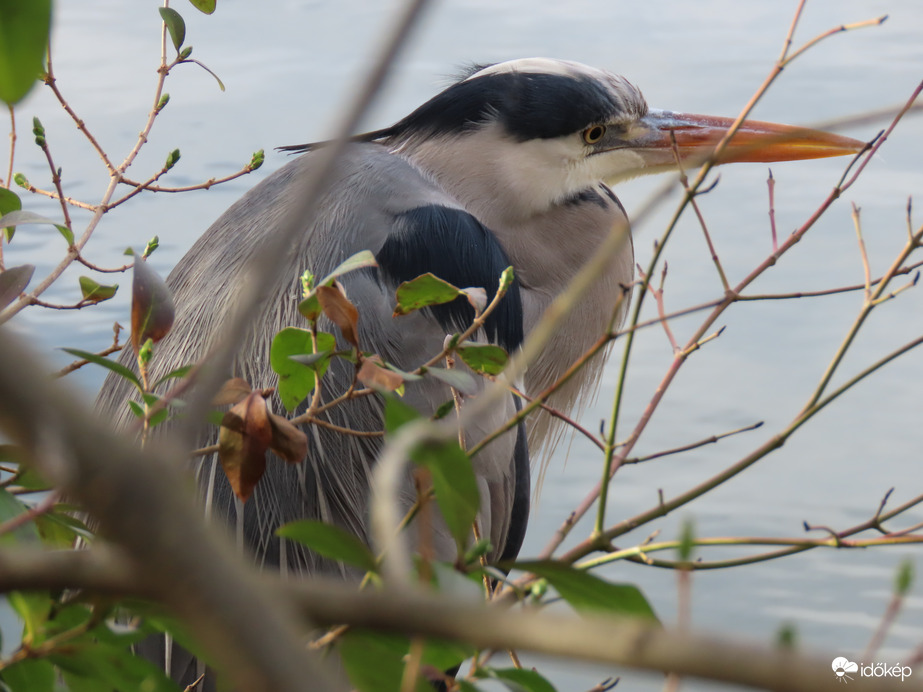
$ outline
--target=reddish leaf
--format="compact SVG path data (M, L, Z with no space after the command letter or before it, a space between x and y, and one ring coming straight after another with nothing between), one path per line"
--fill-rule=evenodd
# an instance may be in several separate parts
M231 378L224 383L221 388L215 395L212 401L212 406L219 406L231 404L237 404L243 400L250 394L252 390L249 384L241 378Z
M376 356L365 358L357 375L358 380L368 387L381 390L392 391L403 385L403 378L397 373L388 369L381 367L381 360Z
M358 349L358 310L347 298L337 283L336 287L321 286L316 289L317 296L324 313L340 330L343 336L349 343Z
M266 464L265 454L271 445L273 434L266 402L260 392L251 392L247 397L225 414L219 433L219 458L226 475L236 495L243 501L247 500L264 473Z
M131 341L136 354L144 343L149 339L156 343L166 335L172 326L174 318L174 306L170 291L159 275L142 260L136 257L133 272L131 320Z
M308 449L308 443L306 434L284 417L270 413L269 418L272 432L271 445L272 451L289 463L300 463L306 457Z

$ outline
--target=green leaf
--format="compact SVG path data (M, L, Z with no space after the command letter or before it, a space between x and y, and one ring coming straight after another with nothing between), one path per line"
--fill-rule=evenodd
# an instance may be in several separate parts
M6 188L0 187L0 218L10 212L21 210L21 201L18 195L14 192ZM3 229L7 244L12 240L15 230L15 226L10 226Z
M4 669L0 677L12 692L54 692L55 686L55 670L53 664L47 660L41 659L25 659Z
M505 686L513 692L557 692L551 684L546 678L534 670L511 668L489 670L490 677L495 678L504 682Z
M109 286L100 284L90 277L84 276L80 276L78 280L82 293L83 299L96 303L110 299L115 296L118 289L118 284Z
M68 247L72 247L75 240L73 232L71 229L64 225L56 224L57 229L68 244Z
M798 643L798 635L797 630L792 623L783 623L782 625L776 634L776 645L781 648L794 650Z
M455 409L455 400L449 399L441 404L436 410L433 416L433 420L439 420L445 417Z
M0 523L5 522L21 515L27 511L27 506L4 488L0 488ZM37 543L39 539L39 534L33 522L29 521L13 530L0 535L0 543L6 544L19 542L30 543Z
M413 407L393 395L385 394L384 417L384 428L387 433L393 433L403 425L417 419L421 418L421 414Z
M24 638L34 642L40 641L40 637L52 609L52 600L47 592L32 592L12 591L7 596L7 600L24 624Z
M132 400L128 400L127 403L132 413L139 419L143 419L145 415L144 407L137 402ZM219 414L223 417L223 413ZM219 426L221 421L218 421Z
M44 544L54 548L65 549L73 547L74 541L78 538L86 536L90 533L84 523L66 514L53 512L40 515L35 518L35 525Z
M399 635L376 633L352 628L339 640L338 648L351 682L361 692L377 692L400 689L406 657L410 647L409 639ZM473 654L473 648L427 639L422 658L423 665L440 670L446 670L455 667ZM414 688L415 692L432 692L433 687L421 679Z
M456 369L447 369L434 367L430 367L426 369L426 374L435 378L456 389L460 392L467 395L471 395L477 392L476 380L467 372Z
M480 344L469 342L462 346L457 347L456 351L468 367L477 372L492 375L498 375L507 364L508 356L505 350L498 346L490 344Z
M427 273L399 285L396 291L396 305L394 311L395 316L403 315L422 308L449 302L459 297L462 293L457 287L429 273Z
M160 7L159 12L163 21L166 26L175 49L179 52L185 40L186 29L184 20L176 10L168 7Z
M914 581L914 567L913 562L908 558L904 558L898 566L895 582L895 594L902 597L907 595Z
M157 380L154 386L156 387L165 382L171 379L182 379L193 369L194 365L191 364L174 369Z
M0 0L0 100L10 105L16 104L30 91L42 73L51 24L52 8L52 0L30 0L26 2L19 0Z
M408 652L407 639L396 635L383 635L351 629L339 640L338 649L351 684L360 692L381 692L385 690L400 690L404 667L404 658ZM431 692L432 688L420 679L414 688L414 692Z
M25 451L20 448L9 445L0 445L0 461L7 462L12 462L17 464L15 485L26 490L39 491L43 491L48 490L51 486L26 460Z
M478 687L472 683L463 679L459 679L455 681L458 686L459 692L482 692L482 689Z
M263 164L265 160L265 155L264 150L261 149L255 152L254 152L248 165L249 169L252 171L259 169Z
M472 525L479 509L480 495L470 459L455 441L443 443L425 443L414 450L411 455L414 461L429 470L432 476L434 493L441 513L458 546L460 555L464 553L465 547L472 536Z
M19 298L20 294L24 292L34 273L35 266L27 264L9 268L4 271L0 272L0 309L11 303Z
M164 166L164 170L168 171L174 167L181 157L180 149L173 149L168 155L165 162Z
M299 303L298 308L299 313L303 316L310 322L315 322L321 314L321 309L319 301L316 295L313 292L305 298Z
M683 522L679 544L677 548L678 557L681 562L687 562L691 559L695 545L695 534L694 523L691 519L687 519Z
M4 227L28 224L37 224L58 226L57 222L36 213L26 210L19 209L10 211L4 214L0 219L0 227Z
M501 291L505 291L509 289L513 282L515 277L513 267L509 266L502 272L499 283L500 284L499 288Z
M63 348L62 350L78 358L88 361L106 368L118 374L133 384L140 391L144 390L142 384L137 375L125 366L117 362L89 352L78 349L68 348Z
M366 572L375 571L377 566L375 557L367 546L356 536L337 526L314 520L299 520L281 526L276 532L278 536L299 542L320 555L352 565Z
M87 637L82 645L70 646L49 656L49 660L57 665L65 673L71 692L83 690L117 690L125 692L139 690L154 692L176 692L179 688L167 678L159 667L146 660L132 654L127 644L115 645L108 645L101 643L90 644Z
M310 366L293 361L291 356L314 353L310 331L293 327L286 327L273 338L270 351L270 365L279 378L278 394L287 411L294 411L315 388L315 372L322 377L328 366L330 360L322 360ZM335 338L332 334L321 332L317 334L318 351L333 351L336 345Z
M150 426L154 427L165 421L169 417L170 413L169 408L165 407L150 417L149 422ZM142 398L147 405L148 409L152 408L156 404L160 401L160 397L151 393L143 393ZM142 411L142 419L145 414Z
M652 608L642 593L636 586L629 584L618 584L605 581L585 571L563 563L549 560L517 562L514 568L531 572L547 580L574 609L580 612L597 614L601 612L641 618L658 621Z
M142 254L142 258L146 259L155 251L159 248L159 236L155 235L148 241Z
M225 92L225 85L215 72L206 66L205 64L198 60L193 59L189 61L196 64L210 74L216 81L221 91ZM180 57L184 60L186 60L193 50L191 46L185 49L180 53Z
M205 14L210 15L215 11L217 0L190 0L190 3L197 9Z

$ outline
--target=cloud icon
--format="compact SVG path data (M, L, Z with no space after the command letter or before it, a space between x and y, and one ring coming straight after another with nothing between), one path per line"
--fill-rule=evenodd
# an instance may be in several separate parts
M850 661L844 657L837 657L832 662L832 669L838 677L842 677L848 673L853 673L858 672L858 664Z

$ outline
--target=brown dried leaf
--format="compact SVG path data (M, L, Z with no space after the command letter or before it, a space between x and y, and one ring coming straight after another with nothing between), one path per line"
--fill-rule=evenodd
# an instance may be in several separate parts
M252 390L249 384L241 378L234 377L226 381L215 395L212 401L212 406L219 406L239 403L249 395Z
M225 414L219 433L219 458L225 473L235 493L242 501L246 501L265 471L266 461L265 455L271 443L273 435L267 405L260 392L251 392L247 397Z
M358 380L367 386L376 389L389 391L393 391L402 385L404 381L400 374L385 368L381 366L381 359L377 356L372 356L364 359L361 367L357 375Z
M270 413L269 420L272 430L271 450L289 463L300 463L306 457L308 449L308 443L306 434L284 417Z
M316 294L324 313L340 330L344 338L351 344L358 349L358 310L348 299L338 283L334 287L322 286L317 288Z

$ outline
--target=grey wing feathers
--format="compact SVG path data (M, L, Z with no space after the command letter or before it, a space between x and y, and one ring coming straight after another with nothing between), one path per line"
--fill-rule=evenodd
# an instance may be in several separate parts
M296 308L302 294L298 278L306 268L321 277L358 250L380 251L394 229L397 218L419 207L441 207L464 214L456 203L408 163L375 144L353 144L338 167L316 220L310 220L282 258L266 291L269 296L252 330L240 335L241 345L231 376L241 376L255 388L276 386L276 377L269 367L269 349L273 335L284 327L305 325ZM284 551L273 531L281 524L300 518L315 518L335 523L365 538L369 466L377 456L381 438L346 436L313 426L306 430L311 447L306 462L292 466L273 459L239 518L240 507L214 456L198 462L197 477L208 513L236 528L259 564L275 565L294 571L342 571L343 567L323 561L301 547L289 544ZM155 349L154 378L180 365L195 362L208 352L224 314L232 310L248 261L263 241L285 221L287 211L301 193L298 174L314 160L308 153L280 169L250 191L210 227L175 268L168 280L177 308L174 330ZM393 288L374 271L357 271L342 278L347 294L360 310L360 337L365 348L402 367L415 367L439 350L447 330L425 314L413 314L397 322L386 318L393 304ZM507 435L476 460L493 514L491 525L496 554L503 550L515 486L512 464L515 435ZM381 430L380 400L368 396L329 411L329 421L355 430ZM128 387L111 377L100 394L99 409L114 418L126 419ZM427 412L450 397L447 387L425 382L408 388L407 400ZM354 377L351 364L335 360L325 380L324 393L344 391ZM476 440L513 412L513 400L469 437ZM199 444L212 444L214 428L203 431ZM131 366L132 354L125 353L122 361Z
M432 211L438 208L463 244L481 232L476 221L464 213L456 203L409 164L375 144L353 144L338 167L316 219L307 220L264 289L269 297L249 331L239 336L240 347L229 376L240 376L254 388L276 387L277 379L269 365L270 340L282 327L306 325L296 308L302 297L299 276L307 269L322 277L355 252L368 249L377 255L398 230L425 244ZM317 426L308 426L309 454L300 465L269 458L265 474L245 505L233 494L215 455L198 460L194 469L206 515L230 527L258 565L277 567L285 572L349 574L349 569L275 536L278 526L296 519L312 518L335 524L367 540L368 473L381 447L381 438L342 435ZM226 211L183 257L167 280L177 306L173 331L156 346L151 375L154 379L181 365L197 362L209 352L225 314L233 309L249 260L265 239L285 222L289 208L301 193L300 172L314 162L311 154L304 154L267 178ZM440 350L449 327L430 313L414 313L398 321L391 319L395 276L373 270L360 270L342 277L347 294L360 311L359 336L362 347L405 369L413 369ZM482 493L481 528L494 545L493 556L513 557L520 546L528 512L528 461L523 427L497 440L473 460ZM202 662L164 638L151 638L137 646L139 654L162 665L181 684L191 684L203 670ZM381 400L365 396L328 411L328 421L355 430L381 430ZM124 425L130 416L125 402L132 390L122 379L110 375L97 402L102 414ZM431 380L407 384L406 401L427 413L452 396L448 388ZM353 365L335 358L324 380L324 397L346 390L353 378ZM515 413L513 398L467 434L472 445ZM522 337L522 307L518 303L505 319L519 322L494 330L511 341ZM454 558L454 544L446 529L436 526L436 544L440 558ZM204 446L215 442L216 428L203 426L197 444ZM409 472L402 501L408 508L415 499ZM122 353L121 363L134 368L132 352ZM215 690L214 676L209 675L202 690ZM507 266L494 250L493 265ZM274 397L271 408L281 413L281 403ZM434 267L419 267L419 274ZM476 279L461 285L477 285Z

